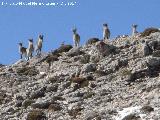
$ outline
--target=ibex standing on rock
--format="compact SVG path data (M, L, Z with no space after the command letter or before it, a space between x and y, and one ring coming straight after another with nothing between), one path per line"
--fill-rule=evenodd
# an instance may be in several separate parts
M137 29L138 25L134 24L132 26L132 36L134 36L138 33Z
M27 48L23 47L21 42L20 44L19 42L19 48L20 58L21 60L24 54L25 58L27 57L27 50L26 52Z
M77 32L77 29L75 28L72 29L73 33L73 37L74 45L75 47L79 47L80 40L80 36Z
M41 55L42 46L43 42L43 35L39 35L36 47L36 55Z
M33 43L33 39L29 39L29 44L27 50L27 60L28 60L33 57L34 47Z
M103 39L105 40L110 38L110 31L108 27L108 24L103 24Z

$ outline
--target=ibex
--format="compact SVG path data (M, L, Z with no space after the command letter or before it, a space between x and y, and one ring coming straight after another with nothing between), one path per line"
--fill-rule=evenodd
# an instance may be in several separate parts
M79 47L80 40L80 36L77 32L77 29L75 28L72 29L73 34L73 38L74 44L75 47Z
M36 48L36 55L41 55L42 46L43 42L43 35L40 35L39 34L37 43Z
M108 24L103 24L103 39L106 40L104 39L109 39L110 37L110 31L108 27Z
M34 48L33 43L33 39L29 39L29 44L27 50L27 60L28 60L33 57Z
M137 29L138 25L134 24L132 26L132 36L134 36L138 33Z
M23 58L23 54L26 59L27 55L27 48L23 47L21 42L20 44L19 42L19 48L20 58L21 60Z

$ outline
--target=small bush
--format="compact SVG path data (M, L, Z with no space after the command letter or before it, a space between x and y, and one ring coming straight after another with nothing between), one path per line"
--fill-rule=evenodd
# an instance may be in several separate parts
M56 83L59 79L59 77L57 76L52 76L54 77L50 77L49 76L48 81L53 84L54 83Z
M90 45L94 44L99 41L101 41L97 38L93 38L89 39L86 43L86 45Z
M32 102L33 103L35 102L32 100L25 100L22 104L23 107L26 108L29 106L31 106Z
M57 100L60 101L64 101L66 99L60 96L55 96L52 98L52 102L57 101Z
M0 97L0 106L3 102L4 98L1 96Z
M124 76L131 75L132 74L130 70L126 69L124 69L121 71L121 75Z
M0 68L5 66L6 65L0 64Z
M52 52L52 54L55 54L53 55L58 54L63 52L67 52L74 47L70 46L72 45L63 45L61 46L57 49Z
M80 60L81 63L84 64L89 63L90 59L90 55L87 55L87 54L83 56Z
M149 36L151 33L160 32L160 30L156 28L150 27L152 28L148 28L143 31L140 36L143 37Z
M50 67L51 65L51 63L55 61L56 61L60 60L58 59L58 55L54 55L50 54L46 57L45 61L49 64Z
M81 88L87 87L89 85L89 81L87 80L85 81L83 81L80 85Z
M39 74L38 70L35 69L35 67L25 67L21 68L18 68L17 70L17 74L20 75L33 76L37 75L38 74Z
M95 72L97 75L98 76L104 76L108 74L104 71L100 70L96 70Z
M28 113L27 118L26 120L47 120L47 119L44 113L40 110L32 110L32 111Z
M50 111L61 111L62 110L61 106L57 103L58 104L51 104L48 109Z
M96 94L93 92L86 92L88 93L84 94L83 98L86 99L90 98Z
M78 106L75 108L71 108L73 109L69 110L69 112L68 112L70 116L73 116L71 117L76 118L76 116L82 114L80 112L84 109Z
M86 81L86 78L80 77L74 77L70 79L72 80L71 81L75 83L81 84L82 82Z
M71 82L79 84L78 85L78 87L83 88L88 86L89 85L89 81L85 78L81 77L73 77L72 79L71 77Z
M155 109L150 106L143 106L141 109L142 112L147 113L151 113L149 112L155 111L153 110Z
M0 106L2 104L6 96L6 92L4 91L0 91Z

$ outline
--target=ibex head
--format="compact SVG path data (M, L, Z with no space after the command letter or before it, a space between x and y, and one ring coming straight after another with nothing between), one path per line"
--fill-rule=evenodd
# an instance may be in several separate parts
M18 43L20 47L21 45L22 47L22 43Z
M76 33L77 32L77 28L75 27L73 27L72 30L73 33Z
M133 24L132 26L133 28L137 28L139 26L137 24Z
M32 43L33 43L33 39L29 39L28 41Z
M39 38L43 40L44 35L43 37L43 35L39 35Z
M103 24L104 27L108 27L108 24L106 23Z

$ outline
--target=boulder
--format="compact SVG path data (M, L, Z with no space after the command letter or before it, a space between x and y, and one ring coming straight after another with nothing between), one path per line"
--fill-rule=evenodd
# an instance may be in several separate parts
M149 43L144 43L142 47L143 56L147 56L152 54L153 52L152 48L147 44Z
M46 89L46 92L57 92L58 88L58 85L56 84L54 85L50 84L52 85L48 85Z
M42 109L48 109L48 108L51 103L47 101L46 102L42 102L34 103L30 106L32 106L32 108L37 109L35 108Z
M67 55L71 57L72 57L84 54L85 53L81 51L80 48L76 48L78 47L74 48L73 48L69 51L68 51Z
M155 57L160 57L160 50L157 50L153 52L152 56Z
M81 70L81 73L87 73L96 71L96 64L92 63L88 63L84 65L83 66Z
M96 47L100 54L105 57L105 56L109 56L111 54L116 54L116 47L112 45L106 44L102 41L100 41L96 43Z
M24 101L21 100L19 100L15 102L15 107L21 107L22 106L22 102Z
M30 98L32 99L36 99L42 97L46 96L45 95L45 92L41 90L38 90L36 91L32 93L31 92Z
M148 57L146 61L148 67L156 67L160 65L160 58L158 57Z
M130 114L126 116L121 120L142 120L140 116L135 114Z
M144 106L141 108L141 110L144 114L145 113L149 113L155 110L154 109L154 108L148 105Z

